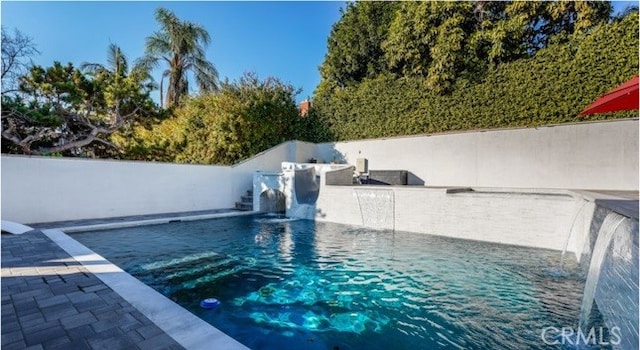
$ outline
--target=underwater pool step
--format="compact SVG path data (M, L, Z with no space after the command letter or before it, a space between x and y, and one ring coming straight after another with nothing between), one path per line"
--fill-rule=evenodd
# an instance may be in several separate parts
M194 289L204 285L206 285L219 279L239 272L244 268L239 265L235 265L230 268L226 269L222 269L211 273L203 274L196 278L186 279L180 282L179 285L181 289ZM178 282L174 279L175 280L171 280L172 284Z
M163 270L174 266L178 266L186 264L192 264L197 262L210 260L214 257L218 257L218 254L214 252L205 252L203 253L195 254L173 259L160 261L141 265L140 269L144 271Z
M200 280L206 276L215 275L229 271L236 270L238 262L230 258L222 258L217 261L213 261L200 265L187 265L170 273L162 277L167 281L171 281L172 284L179 283L192 283L195 281Z

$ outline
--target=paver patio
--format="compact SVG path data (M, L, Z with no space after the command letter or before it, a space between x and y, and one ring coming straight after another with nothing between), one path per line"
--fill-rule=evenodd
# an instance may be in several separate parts
M70 256L41 232L36 230L21 235L1 234L2 293L1 346L3 350L20 349L183 349L180 345L141 313Z

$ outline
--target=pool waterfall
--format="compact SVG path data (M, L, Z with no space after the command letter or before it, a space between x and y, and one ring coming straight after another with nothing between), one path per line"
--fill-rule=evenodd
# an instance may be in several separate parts
M394 193L392 190L384 189L358 188L354 188L354 195L356 196L359 209L362 220L362 226L365 227L380 230L395 230L395 210Z
M608 211L601 225L595 240L589 263L580 313L579 326L583 332L588 333L592 328L592 311L595 303L600 314L609 330L619 335L620 341L614 348L627 349L637 348L639 342L638 333L638 258L638 221L613 211Z
M273 189L268 189L260 194L260 211L271 213L285 213L286 207L286 200L285 196L281 191Z
M254 207L263 212L273 212L271 207L276 201L285 207L278 206L279 212L285 212L287 217L313 220L317 213L316 206L323 182L329 182L333 184L351 184L352 176L351 166L340 164L326 164L282 162L280 172L256 171L253 175L253 193L259 195L254 197ZM273 196L274 191L283 195Z
M572 239L575 239L577 234L573 233L581 230L575 230L578 219L583 212L589 201L582 199L581 202L577 202L576 205L577 207L571 220L570 226L569 226L567 238L562 251L562 259L563 263L566 256L568 249L569 245Z

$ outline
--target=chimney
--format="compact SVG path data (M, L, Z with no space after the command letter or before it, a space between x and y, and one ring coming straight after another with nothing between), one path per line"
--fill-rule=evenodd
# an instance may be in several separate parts
M300 115L301 117L305 117L308 113L311 106L311 102L310 101L305 99L305 100L300 103L299 107Z

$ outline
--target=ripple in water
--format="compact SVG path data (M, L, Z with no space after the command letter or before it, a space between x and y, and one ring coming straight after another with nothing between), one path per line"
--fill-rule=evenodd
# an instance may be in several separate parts
M542 342L541 333L545 327L576 327L584 282L575 264L562 263L558 252L492 244L411 233L368 230L350 226L263 216L174 223L137 228L74 234L75 238L216 327L253 349L459 349L553 349ZM200 309L198 301L213 296L222 302L221 306L213 310Z

